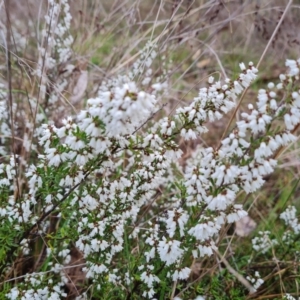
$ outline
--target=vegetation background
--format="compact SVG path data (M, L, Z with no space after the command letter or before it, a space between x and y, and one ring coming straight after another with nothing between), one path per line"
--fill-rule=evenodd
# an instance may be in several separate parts
M69 63L75 66L55 108L45 101L43 109L47 120L51 120L59 127L63 119L76 114L85 107L87 99L95 97L102 82L130 69L149 39L156 41L158 57L153 64L153 77L168 76L168 92L163 99L164 107L158 116L172 114L177 107L188 104L198 94L199 88L205 86L209 76L224 79L239 75L239 63L253 61L255 66L259 61L259 77L247 92L236 115L231 112L219 121L209 124L209 132L192 141L178 141L184 154L179 163L183 166L199 144L216 147L231 128L230 120L246 109L249 103L255 103L257 92L269 82L278 81L278 76L286 71L284 65L286 58L296 59L300 57L300 1L274 0L210 0L163 0L159 1L137 0L69 0L72 18L70 32L74 39L71 46L72 54L69 61L57 65L51 79L54 83L59 81ZM291 250L283 244L266 254L253 251L251 240L261 231L270 231L273 237L280 239L286 228L278 216L291 204L300 210L300 197L299 180L300 172L299 141L280 154L278 168L274 173L266 178L266 183L261 191L247 196L241 195L237 201L243 204L249 214L248 220L225 229L223 243L220 248L225 256L195 262L190 278L178 287L178 292L190 286L189 294L183 299L193 299L199 294L209 299L282 299L287 292L298 299L300 295L299 287L300 281L299 265L300 251L299 234ZM30 72L36 69L39 57L38 46L41 40L39 33L43 25L48 5L47 1L31 0L5 0L0 2L0 31L2 37L0 59L1 74L0 85L11 94L9 105L15 107L16 114L13 122L16 126L13 139L2 139L2 145L6 145L24 161L33 160L37 153L26 153L25 137L30 136L30 129L25 125L26 120L34 118L29 99L40 94L38 79L32 77ZM37 271L45 245L41 243L35 245L35 254L31 257L0 255L5 260L9 259L15 268L12 273L1 273L1 295L3 299L13 283L25 274ZM85 262L79 250L73 247L68 272L73 284L66 287L67 299L74 299L86 277L81 267L75 267ZM237 273L245 277L256 270L265 283L255 294L249 294L239 279ZM18 179L24 190L28 189L24 176L21 171Z

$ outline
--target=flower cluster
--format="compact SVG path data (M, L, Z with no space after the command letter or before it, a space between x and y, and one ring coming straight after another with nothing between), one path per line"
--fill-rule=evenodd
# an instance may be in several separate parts
M167 72L157 81L150 67L157 55L158 48L155 42L148 42L131 71L103 81L95 97L86 100L86 107L76 115L38 126L44 117L40 115L25 128L29 130L38 129L30 135L38 138L38 144L32 146L29 134L22 145L28 153L32 150L39 151L36 160L23 161L16 154L0 163L0 184L2 195L0 206L0 224L3 232L10 228L14 230L10 240L6 241L7 253L20 253L24 258L34 254L34 246L43 245L35 267L38 272L29 274L9 290L6 296L11 299L58 299L66 297L65 286L71 282L65 271L67 266L72 263L72 251L78 251L82 260L83 290L77 293L78 298L94 297L93 293L105 294L115 289L129 297L138 292L140 297L152 299L167 286L169 294L175 297L177 283L189 280L194 262L215 254L222 241L222 229L246 216L247 212L236 200L240 193L254 193L263 186L266 176L274 172L279 151L296 140L295 132L300 123L300 92L297 83L299 72L299 61L288 60L289 73L280 75L278 84L270 83L267 88L259 90L256 103L249 104L233 128L216 148L198 145L183 166L178 163L183 154L178 140L194 140L209 130L208 122L218 121L235 108L238 99L256 78L258 71L252 63L240 65L240 73L234 80L216 81L212 76L208 80L208 86L202 88L190 104L177 109L174 115L164 116L160 119L155 115L162 103L160 97L167 88ZM66 65L66 74L51 83L48 71L55 75L57 66L68 61L72 53L70 49L73 39L68 36L71 19L67 0L50 1L45 21L47 26L43 34L45 47L41 47L36 75L40 80L40 95L29 101L37 108L41 99L49 102L44 112L49 112L64 90L74 66ZM264 231L252 240L253 249L265 253L278 242L270 239L270 232ZM298 234L300 230L294 207L289 207L280 217ZM0 105L1 133L9 131L4 122L8 116L3 101ZM248 278L257 290L263 282L257 272L254 278ZM19 172L24 172L23 183L19 178ZM7 263L4 267L8 274L11 266ZM282 89L286 95L281 99ZM0 93L1 100L6 94Z
M259 273L259 272L256 271L254 275L254 277L250 276L247 276L246 279L253 284L254 289L257 290L264 282L264 281L261 277Z
M299 234L300 230L300 225L297 218L296 213L296 208L293 206L289 206L284 212L280 214L280 219L282 219L285 223L288 226L292 229L295 234Z
M77 117L64 119L60 128L53 125L43 125L39 144L44 147L44 153L39 156L40 164L30 166L26 173L30 190L21 203L12 203L15 221L20 224L37 222L37 216L33 213L32 205L36 206L42 193L45 205L41 212L46 216L62 203L68 211L68 227L76 225L75 244L86 260L84 271L94 284L120 284L125 287L132 285L137 274L145 288L144 297L153 298L157 286L165 278L174 282L187 279L191 272L190 266L181 264L190 254L195 259L212 255L216 249L220 231L225 224L237 221L247 214L235 200L239 191L254 192L263 185L265 176L271 173L276 165L275 154L278 149L296 140L289 125L285 122L286 127L271 135L269 129L273 122L282 116L282 111L293 110L298 100L293 96L289 105L273 105L275 93L260 91L256 110L253 105L249 105L249 113L242 113L240 121L217 149L198 147L187 162L185 169L178 167L183 176L181 182L173 176L172 165L183 154L173 138L180 135L187 140L207 131L205 123L219 118L234 107L237 97L255 79L257 71L250 62L248 68L241 64L241 73L235 81L226 80L225 86L209 78L209 88L201 88L198 96L188 107L176 109L176 115L164 118L151 128L139 132L139 128L144 124L154 111L157 101L155 94L140 90L135 82L126 76L120 77L100 87L98 97L87 101L87 108L79 113ZM124 252L128 252L128 243L134 248L144 247L136 266L131 268L117 262ZM253 239L253 249L266 252L274 243L265 231L260 237ZM157 191L163 186L167 186L175 196L161 203L156 201ZM28 253L28 245L25 241L23 253ZM147 206L152 207L148 213L142 213ZM281 217L292 221L287 213ZM58 183L55 189L51 188L54 182ZM18 216L20 204L23 213ZM101 282L103 277L107 278L106 283ZM7 216L8 212L4 211L2 215ZM281 76L283 86L285 78Z
M289 300L297 300L297 298L294 297L290 294L286 293L284 297L284 299ZM299 300L300 298L299 296L298 299Z
M44 43L45 47L41 46L39 49L40 53L40 57L37 71L36 72L38 76L42 76L43 71L44 73L43 67L47 70L56 67L57 63L55 59L52 56L52 51L57 50L59 56L58 63L66 62L70 57L72 53L70 47L73 42L73 38L68 32L70 28L71 22L72 17L70 13L70 7L67 0L62 0L57 2L54 0L49 0L48 3L49 4L48 11L45 17L46 28L42 32L42 36L44 40L43 45ZM63 19L60 18L61 14L62 9L64 15Z
M75 65L71 64L70 60L73 53L71 47L74 41L70 31L72 17L70 13L70 6L67 0L49 0L47 12L45 16L45 27L41 33L42 38L39 47L39 56L37 66L34 72L35 77L39 86L39 93L36 99L32 99L32 106L37 112L37 124L40 124L39 119L44 120L46 115L57 122L64 113L66 100L65 91L70 84L72 77L72 72L76 69ZM86 72L83 72L82 76L87 76ZM42 108L44 114L39 113Z
M13 287L6 295L7 298L13 300L20 299L24 300L35 299L48 299L55 300L62 299L66 298L67 294L64 289L65 285L70 280L64 275L63 269L61 265L56 264L56 265L52 267L50 271L46 272L33 273L25 275L24 282L18 286ZM60 279L61 280L57 281L57 276L54 280L48 275L55 273L59 275Z
M259 236L252 239L252 245L254 250L257 251L262 251L260 252L265 253L272 247L278 244L278 241L275 239L271 239L270 236L271 232L269 231L261 231L257 234L259 234Z

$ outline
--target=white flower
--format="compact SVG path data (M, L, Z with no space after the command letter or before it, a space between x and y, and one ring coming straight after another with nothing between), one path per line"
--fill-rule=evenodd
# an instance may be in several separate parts
M12 288L8 294L5 295L10 299L14 300L18 298L19 293L20 293L17 287L13 287L15 288Z
M66 139L65 143L73 150L80 150L84 148L85 147L85 143L77 138L78 137L72 136L68 136Z
M183 229L184 231L184 227L188 220L188 214L181 208L177 209L176 209L168 211L168 217L165 221L167 226L167 231L170 237L173 237L175 233L176 229L177 224L178 225L180 229L180 235L183 236L184 234Z
M147 284L149 288L152 288L155 282L159 282L160 281L158 277L155 275L151 274L151 270L147 270L149 271L144 271L141 275L141 281L142 281L146 284Z
M208 203L208 204L207 208L211 210L224 210L234 201L235 197L235 193L232 191L228 189L226 189L220 193L215 197L211 199Z
M211 84L213 84L214 80L214 77L210 76L208 79L208 83Z
M244 217L248 215L248 213L242 209L242 206L238 204L237 204L233 206L233 211L227 215L227 219L228 223L233 223L237 221L238 221Z
M257 160L261 158L271 156L273 153L269 147L268 148L265 142L262 142L259 147L259 148L256 149L254 155L255 159L257 159Z
M207 221L207 222L200 224L198 224L190 229L188 232L189 234L194 236L197 240L202 241L204 241L208 239L219 232L220 227L221 226L211 221Z
M174 263L179 260L184 252L184 250L180 248L180 241L175 240L171 240L167 241L165 237L163 237L163 240L159 242L157 249L159 255L161 260L166 263L167 267L168 266Z
M286 225L290 226L290 227L295 233L296 234L300 233L300 225L296 216L296 208L293 206L288 206L286 210L282 213L280 214L280 218L284 221Z
M286 127L288 130L292 130L295 126L294 127L291 117L292 116L288 113L284 115L284 119Z
M289 74L287 75L294 76L299 74L299 59L298 61L292 60L287 59L285 64L290 70L289 69Z
M259 234L259 236L252 239L252 243L253 249L257 251L261 251L262 253L266 253L272 246L277 244L278 243L276 239L271 240L269 236L271 232L267 231L261 231L257 234Z
M187 130L184 127L181 131L181 136L187 140L192 139L196 139L197 137L196 133L191 129Z
M68 158L68 154L66 152L58 153L58 151L54 148L50 148L45 151L48 153L50 153L46 156L49 161L48 164L50 165L57 166L62 162L66 161Z
M287 293L286 293L284 297L284 299L289 300L298 300L295 298L291 295ZM297 299L299 300L299 298Z
M212 251L216 249L216 247L213 242L208 243L210 244L198 245L198 250L200 254L200 257L209 256L213 255L214 252ZM194 257L196 258L198 256L198 252L193 252Z
M175 271L172 276L172 280L174 281L179 280L177 279L183 280L188 278L191 272L191 269L186 267L178 270L175 270Z
M246 70L245 64L244 63L240 63L239 65L241 70L243 71Z
M145 253L146 261L148 262L155 257L155 247L152 247L150 251L146 252Z

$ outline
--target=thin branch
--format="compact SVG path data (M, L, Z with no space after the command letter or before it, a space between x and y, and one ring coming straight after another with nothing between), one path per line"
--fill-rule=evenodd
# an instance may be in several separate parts
M219 258L226 267L229 272L244 286L248 289L250 294L254 294L256 291L256 290L244 277L231 267L231 266L224 256L220 254L218 250L215 250L215 252L218 256Z
M258 63L256 67L258 69L264 57L276 35L286 15L286 14L290 7L293 1L294 0L289 0L289 2L286 7L272 35L268 42L268 43L264 50ZM240 100L233 113L224 131L219 143L218 149L219 149L221 145L221 141L223 140L226 135L231 124L243 100L245 95L248 90L248 88L246 88L243 92L241 96Z

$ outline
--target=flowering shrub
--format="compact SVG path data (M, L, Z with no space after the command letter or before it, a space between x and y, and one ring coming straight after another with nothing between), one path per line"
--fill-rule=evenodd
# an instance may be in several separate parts
M39 93L36 99L30 99L36 119L26 120L28 131L22 144L27 155L21 156L2 145L0 173L1 270L7 284L6 297L10 299L65 299L70 286L76 290L76 299L101 298L114 299L145 299L182 297L193 287L190 280L195 263L216 255L223 240L226 226L238 221L247 215L242 204L236 202L239 193L254 193L262 187L266 176L274 171L281 150L296 141L296 131L300 123L299 60L286 60L287 73L280 75L278 84L269 83L266 89L259 90L256 104L248 104L248 111L241 113L232 130L217 148L198 146L184 165L178 163L183 153L179 145L180 140L194 140L208 131L208 123L222 119L224 115L233 110L240 96L256 79L258 71L253 63L240 64L240 74L231 80L218 81L209 76L207 87L200 89L197 97L168 116L158 117L163 110L162 100L168 89L167 74L157 79L150 68L157 55L157 43L147 43L140 57L133 66L131 72L124 72L102 83L95 97L87 100L86 107L76 115L63 118L58 125L44 119L64 110L58 104L74 66L68 65L62 78L56 72L56 65L67 62L72 54L70 47L74 39L69 35L71 17L67 0L57 2L51 0L45 20L46 27L42 32L43 40L39 48L40 58L32 75L39 81ZM6 108L7 91L1 87L1 135L10 136L18 130L8 127L9 114ZM269 239L268 232L263 232L253 240L253 249L265 253L277 243ZM295 208L290 208L280 216L296 235L300 233ZM74 284L68 272L75 252L80 253L79 266L82 282L78 285ZM256 271L255 278L248 275L246 288L252 293L265 282ZM12 281L18 262L35 257L33 267L17 271L18 276ZM49 104L44 112L40 112L46 100ZM11 111L17 114L17 108L11 107ZM54 73L58 79L52 82Z

